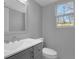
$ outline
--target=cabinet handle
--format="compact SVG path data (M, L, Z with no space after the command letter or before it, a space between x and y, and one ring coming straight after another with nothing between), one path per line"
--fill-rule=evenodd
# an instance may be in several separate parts
M34 58L33 54L31 57Z
M39 51L41 51L40 47L38 50Z
M31 51L32 54L35 52Z

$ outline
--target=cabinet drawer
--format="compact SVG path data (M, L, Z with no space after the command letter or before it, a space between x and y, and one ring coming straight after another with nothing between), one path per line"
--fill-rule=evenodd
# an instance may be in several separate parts
M34 47L34 55L38 55L39 53L42 54L43 43L40 43Z

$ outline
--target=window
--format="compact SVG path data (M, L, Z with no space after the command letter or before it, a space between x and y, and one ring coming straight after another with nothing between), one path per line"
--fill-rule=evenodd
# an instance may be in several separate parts
M74 18L75 20L74 15L74 3L72 2L68 2L64 4L60 4L56 6L56 26L59 27L63 27L74 26Z

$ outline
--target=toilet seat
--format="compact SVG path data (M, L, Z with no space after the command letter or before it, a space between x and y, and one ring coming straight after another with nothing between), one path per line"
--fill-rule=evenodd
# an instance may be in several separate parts
M44 55L55 56L57 55L57 52L55 50L48 48L43 48L43 51L42 51Z

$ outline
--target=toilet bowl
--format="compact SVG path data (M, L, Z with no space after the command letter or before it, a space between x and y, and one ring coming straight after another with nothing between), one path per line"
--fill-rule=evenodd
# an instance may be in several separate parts
M57 52L53 49L48 48L44 48L42 49L43 59L57 59Z

